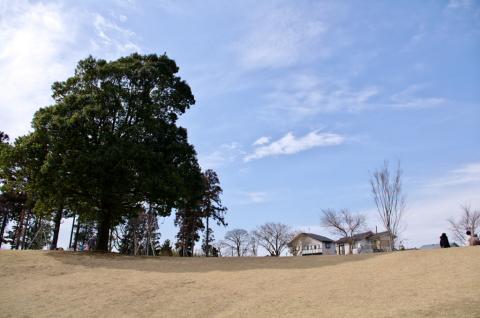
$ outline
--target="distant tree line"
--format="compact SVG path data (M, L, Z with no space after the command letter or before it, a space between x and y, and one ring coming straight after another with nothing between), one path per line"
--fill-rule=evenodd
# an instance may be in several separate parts
M57 248L60 226L63 218L73 218L69 246L75 249L87 246L99 251L117 250L122 253L134 255L154 255L178 249L181 256L191 256L202 230L205 234L203 248L208 256L211 252L213 237L212 222L225 226L226 209L219 198L222 192L218 176L213 170L201 171L194 148L188 141L186 129L177 125L177 119L196 102L188 84L179 77L177 64L165 55L145 55L133 54L110 62L89 57L79 62L72 77L52 85L53 105L41 108L34 115L31 132L10 142L7 134L0 132L0 244L9 243L13 249ZM175 212L175 223L179 229L175 246L169 241L161 245L157 218L168 216Z
M288 245L296 234L290 226L280 223L268 222L249 232L243 229L234 229L229 231L225 234L224 239L217 243L217 247L220 256L233 256L237 257L248 256L257 256L259 251L259 246L263 248L270 256L280 256L287 249Z

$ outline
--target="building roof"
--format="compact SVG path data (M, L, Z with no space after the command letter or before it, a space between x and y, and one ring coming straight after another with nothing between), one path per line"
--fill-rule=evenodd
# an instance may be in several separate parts
M369 231L361 233L352 236L351 238L347 237L340 238L340 239L335 242L338 243L347 243L351 241L351 240L355 241L359 241L367 239L378 239L382 237L383 236L388 235L388 231L373 233L372 231Z
M310 233L300 233L303 234L318 241L325 242L333 242L333 240L327 237L316 234Z
M388 236L389 234L389 232L387 231L382 231L384 232L379 232L374 234L371 238L373 239L377 239L382 237L383 236Z
M323 242L334 242L333 240L327 237L312 233L301 233L296 236L295 237L289 244L290 244L294 241L299 237L302 235L306 236L318 241Z
M361 233L354 235L350 238L351 237L343 237L336 241L336 243L347 243L351 241L351 240L356 241L360 241L371 237L375 235L374 234L372 231L366 231L368 232Z

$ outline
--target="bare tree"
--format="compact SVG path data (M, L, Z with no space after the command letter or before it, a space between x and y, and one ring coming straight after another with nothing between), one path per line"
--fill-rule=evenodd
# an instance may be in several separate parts
M372 192L377 209L379 217L389 235L390 247L393 251L395 245L395 241L399 234L402 228L402 221L406 204L406 199L402 192L402 172L399 162L396 171L390 171L388 161L385 161L383 167L373 172L370 181Z
M259 245L263 247L269 252L271 256L280 256L282 252L287 246L293 237L293 233L290 227L287 225L279 223L266 223L266 224L259 226L253 233L257 240Z
M355 214L351 213L348 209L342 209L338 212L333 209L323 209L320 221L321 221L321 225L330 229L332 233L344 237L346 237L350 245L352 245L353 241L352 237L360 231L365 228L366 223L366 219L365 215L359 213ZM350 249L350 253L353 251Z
M454 218L447 219L451 226L451 230L456 240L458 240L460 244L465 244L466 240L466 231L471 231L472 235L476 233L480 232L480 211L476 210L472 210L470 206L462 206L462 213L461 217L457 220Z
M224 245L235 251L238 257L243 256L247 253L250 241L250 237L247 231L243 229L236 229L229 231L225 234L224 241Z
M254 231L251 231L250 235L249 233L250 239L249 246L250 254L253 256L257 256L258 252L258 247L259 245L258 238L254 235Z

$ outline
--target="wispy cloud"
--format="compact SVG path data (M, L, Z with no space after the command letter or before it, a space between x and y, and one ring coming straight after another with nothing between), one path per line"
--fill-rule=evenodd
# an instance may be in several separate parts
M236 142L231 142L233 143L223 144L216 150L210 153L206 154L199 154L199 160L200 164L203 169L216 168L220 167L233 162L238 158L245 154L240 145Z
M101 48L105 51L109 49L116 54L122 54L134 51L139 51L140 49L133 41L135 33L127 29L120 26L112 20L110 20L99 14L95 14L93 23L97 37L96 39L92 40L92 44L94 44L96 49ZM126 19L125 15L118 18L122 20Z
M449 0L448 5L447 3L446 9L457 9L461 8L465 9L466 8L470 8L473 4L473 0Z
M278 82L273 92L269 93L267 97L269 108L275 110L283 110L294 114L298 116L309 116L314 114L341 111L348 111L353 112L362 110L366 108L374 97L379 94L379 89L374 86L366 86L359 89L353 89L346 83L336 81L332 79L323 79L317 76L304 74L302 75L296 75L284 81Z
M435 179L424 185L428 188L435 188L455 186L463 185L478 182L480 182L480 162L476 162L467 164L457 169L450 171L446 176L439 178Z
M238 51L241 63L246 69L263 68L275 68L288 66L296 62L310 50L314 47L317 48L316 56L327 56L330 52L328 46L319 48L316 44L322 41L323 35L328 31L328 26L324 18L311 16L310 12L290 7L274 7L267 10L258 12L250 22L249 32L234 46Z
M409 246L419 246L423 244L436 243L441 233L444 232L448 233L450 227L447 220L452 217L456 218L461 215L461 205L470 205L476 209L480 208L480 172L480 162L473 162L447 172L442 176L438 176L420 185L419 191L411 195L412 199L408 201L407 213L404 220L408 223L404 234L408 241L407 242Z
M408 87L404 90L391 96L392 107L399 108L408 108L412 109L425 108L430 108L442 106L446 104L447 100L441 97L421 96L425 94L423 92L427 85L425 84L415 84Z
M0 7L0 75L0 104L2 108L2 116L0 120L0 125L7 133L13 137L26 133L29 127L29 123L35 110L52 102L50 96L50 86L55 81L61 80L72 74L77 61L91 54L111 58L139 49L133 42L134 34L99 14L76 8L67 8L56 2L49 3L20 1L16 1Z
M255 146L259 145L263 145L269 143L270 139L270 137L269 137L264 136L259 138L252 144Z
M265 192L248 192L246 193L245 193L250 202L256 203L260 203L266 201L267 197L267 193Z
M293 154L313 148L318 147L332 146L341 144L345 141L345 137L334 133L324 133L317 131L312 131L306 135L298 138L294 136L292 132L290 132L278 140L272 142L258 147L252 153L245 156L244 159L245 162L270 156L281 155L286 155Z

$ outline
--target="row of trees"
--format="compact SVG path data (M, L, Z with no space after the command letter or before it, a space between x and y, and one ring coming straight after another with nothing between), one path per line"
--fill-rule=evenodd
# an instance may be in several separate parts
M240 256L257 256L259 245L267 251L270 256L280 256L283 251L287 249L288 245L294 237L296 233L287 225L280 223L274 223L270 222L262 225L250 232L243 229L235 229L228 231L225 235L223 240L218 243L218 250L220 251L220 255Z
M175 223L179 228L176 245L184 256L192 256L194 244L200 239L200 231L204 230L206 255L210 252L213 235L211 222L226 225L224 217L227 210L221 203L220 196L222 192L217 174L213 170L201 171L194 148L188 141L186 129L177 125L177 119L196 102L188 84L179 77L177 64L166 56L133 54L110 62L89 57L78 63L74 76L52 85L54 104L40 109L35 113L32 123L32 132L10 143L7 135L2 132L0 136L0 208L1 222L0 243L8 242L15 248L40 248L50 241L52 250L57 247L59 230L62 218L69 217L74 218L70 243L75 248L80 244L91 244L95 236L94 250L107 251L116 248L124 253L150 255L156 253L159 235L157 218L175 214ZM8 224L13 224L9 233L5 233Z

